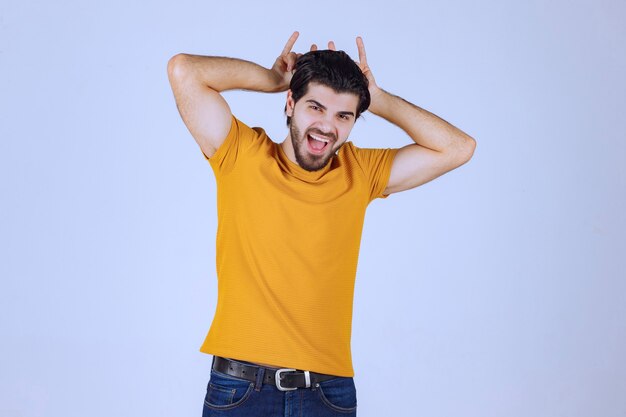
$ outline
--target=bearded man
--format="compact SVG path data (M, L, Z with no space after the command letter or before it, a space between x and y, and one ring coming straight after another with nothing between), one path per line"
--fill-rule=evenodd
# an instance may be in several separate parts
M240 59L179 54L170 59L167 70L180 115L212 168L217 182L218 229L216 243L218 298L214 320L200 351L213 355L212 369L204 402L203 416L355 416L357 404L350 343L355 276L365 211L372 200L417 187L467 162L473 156L475 140L444 120L380 88L368 66L362 38L356 39L360 61L356 62L330 42L327 50L318 50L314 44L306 54L291 52L299 33L294 33L270 69ZM285 110L289 132L282 143L273 142L261 127L252 128L233 116L221 92L234 89L287 93ZM368 110L404 130L413 142L401 148L360 148L347 140L358 117ZM394 365L394 358L381 358Z

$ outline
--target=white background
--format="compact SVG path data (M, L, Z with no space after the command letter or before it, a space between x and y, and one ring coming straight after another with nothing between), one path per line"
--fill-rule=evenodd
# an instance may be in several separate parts
M453 123L478 140L474 158L466 165L422 187L372 202L366 218L356 286L352 345L360 416L569 417L626 416L626 222L625 121L626 97L626 4L620 1L380 2L373 4L355 0L306 2L114 1L105 2L2 0L0 7L0 416L200 416L211 358L197 351L211 323L216 301L215 252L215 182L211 170L178 115L166 74L167 59L179 52L240 57L270 66L294 29L302 32L295 49L305 51L313 41L322 46L331 39L356 59L355 36L363 35L371 68L380 85ZM234 113L249 125L262 125L276 142L285 139L284 94L226 93ZM352 132L351 141L363 147L398 147L411 142L406 134L368 113Z

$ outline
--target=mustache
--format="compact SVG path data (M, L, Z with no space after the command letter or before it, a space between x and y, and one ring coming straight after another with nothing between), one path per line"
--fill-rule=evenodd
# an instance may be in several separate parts
M311 128L306 130L305 136L311 133L317 134L320 136L326 137L332 139L334 143L335 142L337 141L337 138L335 134L331 132L324 132L319 129L315 128Z

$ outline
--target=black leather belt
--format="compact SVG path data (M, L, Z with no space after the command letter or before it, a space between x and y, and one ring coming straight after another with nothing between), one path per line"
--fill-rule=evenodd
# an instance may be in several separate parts
M240 362L218 356L214 356L212 369L222 373L254 382L256 382L257 376L261 368L265 369L262 383L267 384L275 385L279 390L284 391L294 390L298 388L308 388L316 385L317 383L336 378L336 376L287 368L278 368L264 367Z

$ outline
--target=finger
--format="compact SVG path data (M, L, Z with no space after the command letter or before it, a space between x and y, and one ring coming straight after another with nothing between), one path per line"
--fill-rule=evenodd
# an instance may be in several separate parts
M365 49L363 41L361 37L360 36L356 38L356 41L358 50L359 60L362 65L367 65L367 61Z
M297 57L296 53L292 52L291 52L284 56L285 61L287 65L287 72L291 72L294 69L296 61L297 61Z
M335 51L336 50L335 43L333 41L329 41L328 44L328 49L331 50Z
M311 49L310 47L310 51L317 51L318 49L316 44L312 44Z
M289 53L294 45L299 35L299 32L295 31L291 36L287 42L283 50L281 55L285 55Z

